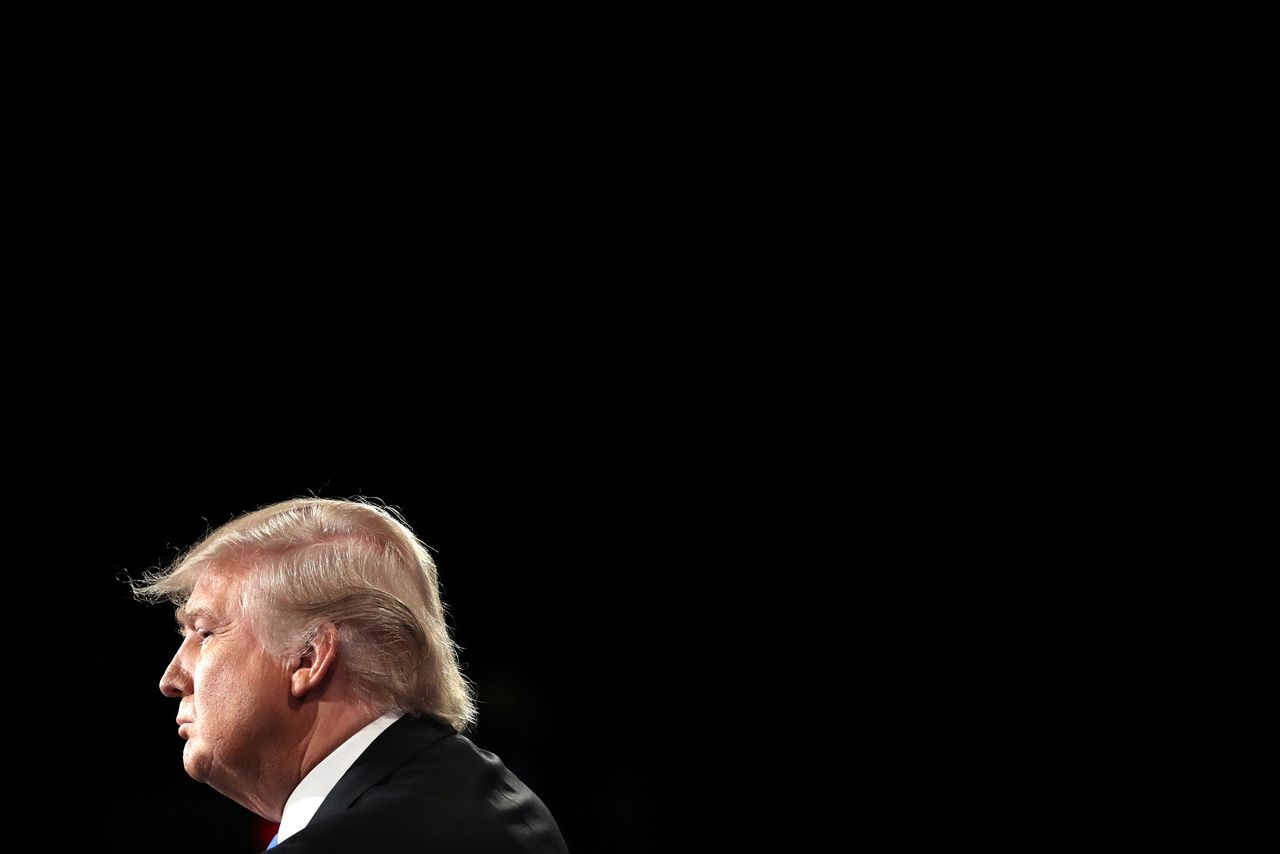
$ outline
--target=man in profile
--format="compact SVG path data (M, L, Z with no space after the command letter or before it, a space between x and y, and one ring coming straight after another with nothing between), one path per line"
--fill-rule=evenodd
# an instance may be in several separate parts
M161 692L180 701L177 716L186 773L280 827L272 846L290 854L348 852L568 852L558 826L543 802L492 753L479 749L461 733L477 719L473 690L459 670L457 649L446 627L434 561L400 516L365 501L302 498L271 505L240 517L211 532L165 570L148 574L132 588L140 599L175 603L182 642L160 681Z

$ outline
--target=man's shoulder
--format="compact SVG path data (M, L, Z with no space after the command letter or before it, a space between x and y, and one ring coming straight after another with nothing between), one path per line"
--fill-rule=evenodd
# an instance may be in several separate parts
M425 799L447 803L455 809L502 809L524 797L535 797L526 784L509 769L498 755L478 746L469 738L448 728L441 736L439 723L429 719L404 720L398 749L400 753L386 775L368 788L356 802L397 797L405 791L421 802Z
M492 752L481 748L460 733L434 743L414 756L378 785L371 787L355 808L366 802L369 809L376 812L402 811L413 816L414 820L429 823L433 833L472 833L483 829L514 838L560 838L559 830L543 801ZM527 847L512 850L563 850L554 848ZM507 850L498 846L490 850Z
M341 813L314 821L279 847L281 854L335 854L362 851L393 852L425 851L467 853L520 854L558 850L539 846L521 831L482 813L471 811L464 813L433 809L432 804L407 792L392 795L384 792L378 797L368 799Z
M380 775L346 805L327 805L303 831L286 842L281 854L296 848L298 852L427 850L469 852L566 852L562 836L546 805L493 753L477 746L470 739L451 730L441 733L436 722L407 721L399 726L399 734L372 760Z

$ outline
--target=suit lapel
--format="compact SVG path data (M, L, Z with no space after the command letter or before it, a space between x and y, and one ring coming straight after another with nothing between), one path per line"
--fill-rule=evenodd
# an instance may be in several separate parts
M415 717L411 714L406 714L390 726L373 741L339 780L326 797L313 817L312 822L343 811L357 801L366 791L426 748L440 740L457 733L452 727L426 715Z

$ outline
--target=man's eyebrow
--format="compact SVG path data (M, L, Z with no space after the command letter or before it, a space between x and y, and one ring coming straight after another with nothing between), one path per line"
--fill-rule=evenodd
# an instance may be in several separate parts
M193 623L201 618L216 621L216 614L211 610L203 606L199 606L189 609L184 606L181 606L175 610L175 620L179 626L184 626L189 623Z

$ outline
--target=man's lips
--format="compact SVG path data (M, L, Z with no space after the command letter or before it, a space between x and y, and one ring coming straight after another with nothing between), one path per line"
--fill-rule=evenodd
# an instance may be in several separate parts
M177 718L178 730L178 734L185 739L187 736L183 731L183 727L192 726L194 722L192 720L184 718Z

